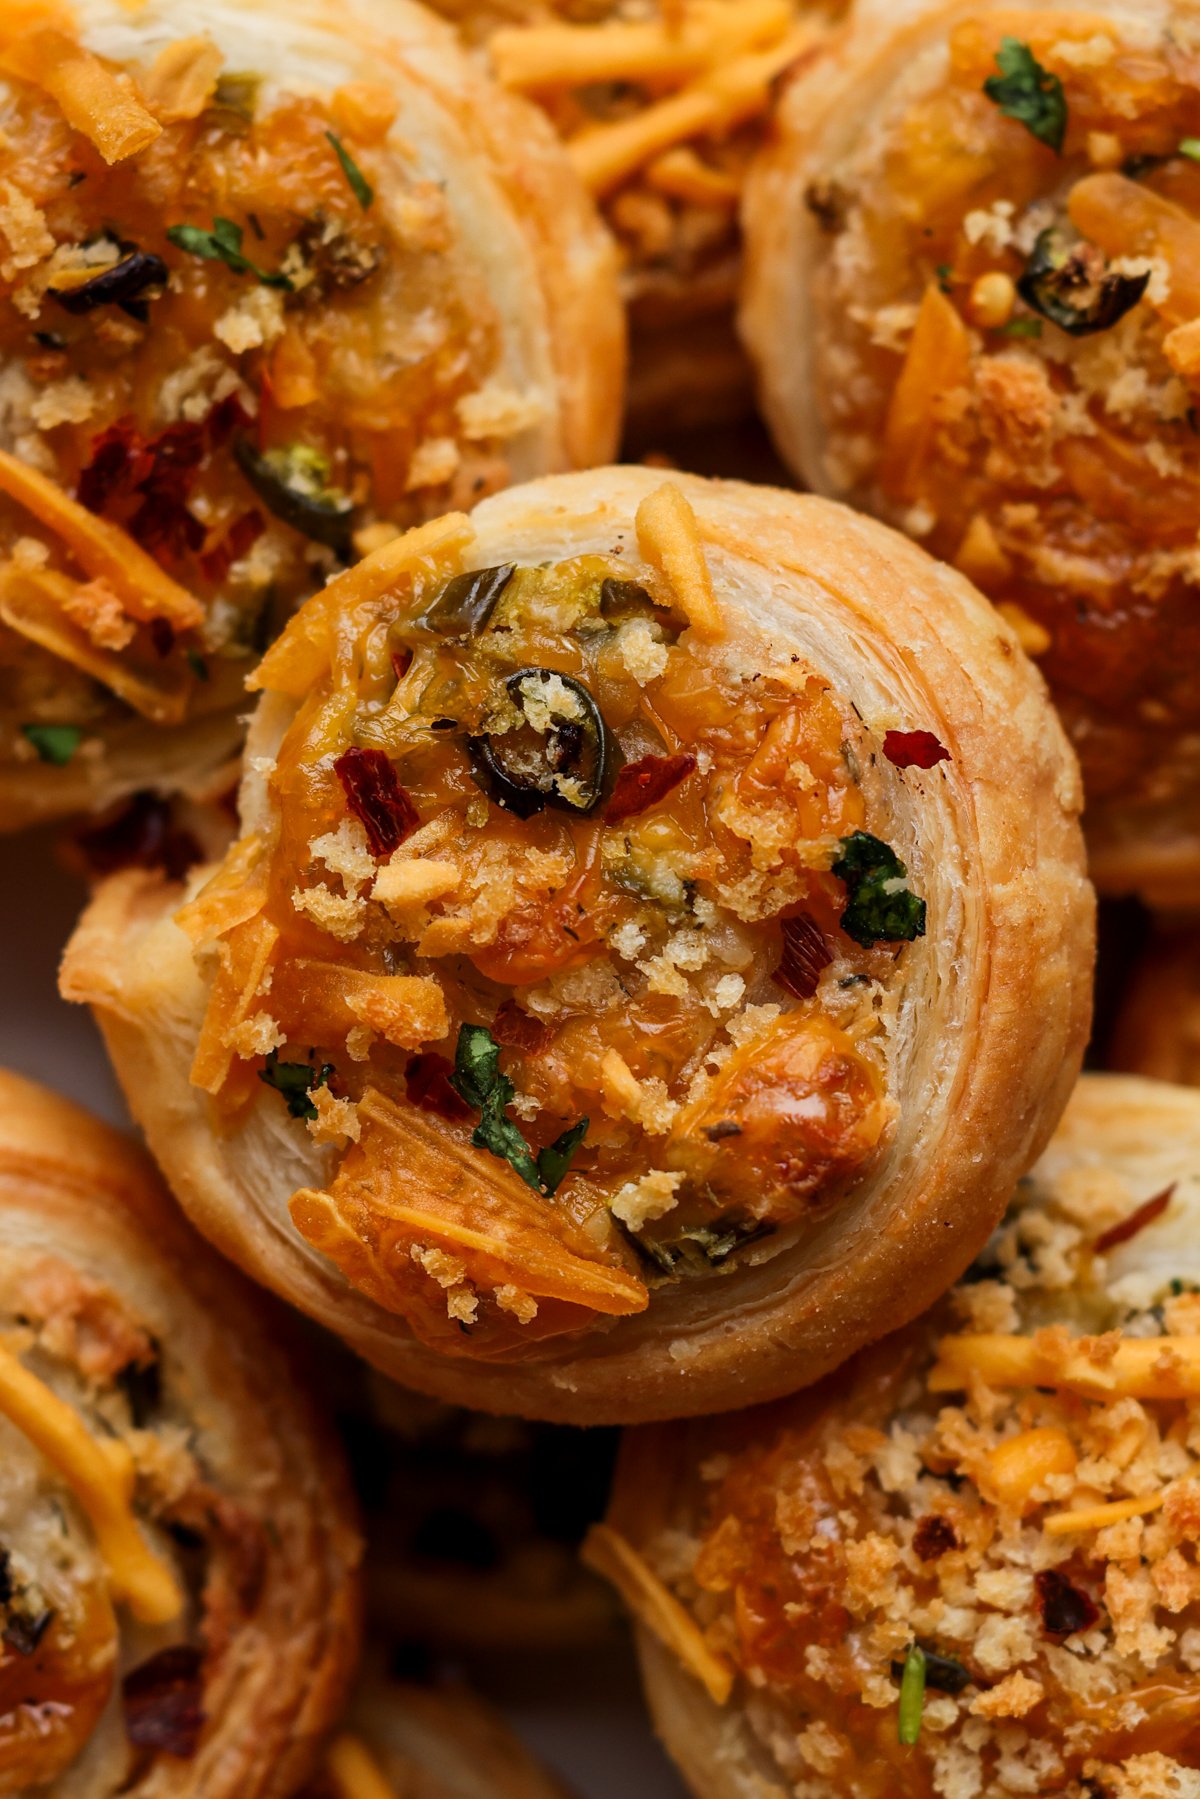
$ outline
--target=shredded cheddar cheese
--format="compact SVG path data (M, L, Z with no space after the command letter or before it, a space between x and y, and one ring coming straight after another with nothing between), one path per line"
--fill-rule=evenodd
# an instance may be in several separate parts
M42 88L56 102L69 124L87 137L110 165L140 153L160 135L162 127L144 105L129 78L115 73L90 52L57 29L42 29L17 38L6 45L0 58L0 68Z
M127 1604L139 1622L161 1625L177 1618L184 1600L173 1573L146 1543L131 1510L135 1476L132 1458L126 1446L114 1439L103 1441L93 1438L74 1409L31 1372L7 1349L0 1345L0 1411L27 1438L72 1488L90 1521L116 1597Z
M571 140L567 147L580 176L593 195L605 195L662 152L694 136L731 127L767 107L772 82L815 42L816 27L802 24L775 46L738 57L723 67L714 69L683 90L625 118L587 129Z
M681 146L666 153L650 164L646 174L650 184L660 192L683 201L702 206L715 207L737 206L741 192L741 183L735 175L708 165L688 146Z
M666 19L641 22L617 20L600 24L559 23L539 26L502 28L493 35L490 46L495 70L502 84L525 91L606 81L667 80L685 81L713 65L718 60L784 36L792 13L785 0L754 0L746 7L695 8L679 29Z
M327 1757L327 1771L339 1799L396 1799L395 1791L360 1737L343 1732L331 1744Z
M198 35L167 44L159 53L143 81L144 98L153 115L163 124L197 117L211 99L223 61L222 53L208 36Z
M399 851L378 871L372 889L372 896L390 910L424 905L451 892L459 885L461 874L456 864L447 860L407 858Z
M1149 1496L1105 1503L1050 1515L1043 1520L1042 1528L1048 1535L1062 1535L1078 1532L1097 1531L1134 1517L1148 1514L1160 1508L1165 1502L1165 1492L1161 1491Z
M449 513L387 542L331 582L295 615L246 682L249 691L270 690L300 699L328 664L330 649L330 621L334 614L378 599L405 574L424 562L443 562L464 552L475 536L466 514Z
M612 1583L636 1617L668 1648L703 1686L716 1705L725 1705L733 1688L733 1670L725 1658L715 1653L686 1609L662 1583L625 1537L604 1523L591 1527L581 1552L585 1564Z
M1076 1339L1064 1345L1031 1337L981 1334L944 1338L939 1347L939 1362L931 1372L928 1385L933 1392L956 1391L973 1375L994 1387L1035 1386L1064 1388L1092 1398L1183 1399L1200 1397L1200 1337Z
M6 452L0 450L0 489L58 536L88 575L104 582L119 596L130 615L143 623L160 617L179 630L197 628L204 620L202 604L174 581L122 528L91 513L44 474Z
M711 640L721 637L724 628L693 510L679 488L669 481L642 499L635 516L639 547L646 558L668 581L684 613L699 636Z
M611 1048L604 1053L600 1069L606 1106L619 1115L627 1116L636 1120L639 1114L643 1098L641 1085L618 1050Z

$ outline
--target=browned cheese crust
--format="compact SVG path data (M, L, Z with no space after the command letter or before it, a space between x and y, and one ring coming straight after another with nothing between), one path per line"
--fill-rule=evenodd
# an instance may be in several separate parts
M490 501L444 535L400 581L435 592L454 569L520 564L507 631L552 570L625 569L662 624L631 621L644 688L616 688L659 709L733 679L723 735L699 725L689 749L714 757L654 808L618 832L548 811L525 822L478 800L449 731L431 740L418 791L428 868L401 846L388 881L456 883L452 854L483 857L491 893L537 877L561 828L576 831L579 857L616 856L617 880L596 877L567 937L512 933L503 907L449 897L416 914L419 952L376 1024L419 1054L423 1101L405 1102L381 1040L352 1031L334 1048L306 1012L277 935L320 913L301 974L344 993L336 963L369 914L325 883L292 896L298 874L255 846L279 842L274 782L297 753L296 701L274 691L261 700L243 796L243 844L185 918L197 938L247 917L229 971L284 956L261 1002L247 988L235 1023L209 970L175 920L181 889L135 873L103 885L65 954L63 993L93 1005L129 1100L186 1211L223 1251L402 1382L460 1404L574 1422L630 1421L729 1407L795 1389L931 1301L967 1263L1056 1121L1077 1068L1088 1021L1093 902L1082 869L1076 770L1038 677L1007 628L961 578L886 529L821 500L625 468L537 483ZM470 1135L470 1106L439 1115L427 1079L492 1014L507 1066L540 1100L518 1115L539 1145L586 1112L590 1127L553 1204ZM862 949L838 924L849 890L828 872L852 826L889 845L927 909L924 936ZM780 1042L840 1045L831 1063L856 1083L824 1165L805 1135L824 1102L776 1084ZM793 749L763 791L719 772L740 712L749 751L808 721L804 752L834 786L820 804L839 807L832 837L795 838L820 785ZM757 1136L728 1120L731 1075L687 1073L687 1030L716 1070L747 1067L784 1135L755 1163ZM329 1063L308 1130L258 1078L271 1042L279 1059ZM716 830L732 862L678 860L667 868L696 869L700 910L646 847ZM828 958L807 986L780 986L780 909ZM672 1087L633 1036L646 1007L685 1041ZM260 679L286 686L321 641L320 613L308 612ZM383 662L379 680L419 725L428 657L445 653L422 632L405 688ZM347 818L326 750L320 816L284 808L305 839ZM929 770L888 760L882 738L918 727L943 754ZM684 525L674 587L650 564L663 511ZM377 872L351 820L320 840L344 868ZM682 629L669 608L699 605L690 552L706 566L718 614ZM252 897L268 865L286 882L276 927ZM439 840L438 792L472 809ZM741 977L722 977L714 948L736 940ZM538 979L550 950L563 972Z

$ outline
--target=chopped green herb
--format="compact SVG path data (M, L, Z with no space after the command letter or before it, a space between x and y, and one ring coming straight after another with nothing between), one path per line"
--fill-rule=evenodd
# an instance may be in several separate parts
M1179 154L1193 161L1200 161L1200 138L1189 137L1180 141L1177 147Z
M940 264L935 270L936 279L940 290L945 294L949 294L952 290L954 277L952 264Z
M364 211L370 207L374 198L374 191L336 134L328 130L325 135L335 152L352 192Z
M66 724L26 724L21 727L23 734L33 746L42 761L58 766L64 766L69 762L80 744L83 734L82 727Z
M282 272L271 273L261 270L242 253L243 228L230 220L219 216L214 218L211 232L192 225L170 226L165 235L173 245L203 260L221 261L236 274L251 273L264 286L293 291L293 282Z
M500 1047L486 1026L462 1025L457 1041L454 1073L449 1077L451 1085L469 1105L479 1110L481 1119L472 1136L472 1142L509 1163L531 1189L551 1196L560 1185L590 1122L585 1116L535 1156L518 1127L505 1113L516 1093L512 1081L499 1068Z
M887 844L867 833L858 830L841 842L841 855L832 865L832 872L846 883L849 899L841 920L841 928L855 941L866 947L880 941L893 942L908 941L925 934L927 904L904 885L906 868Z
M1037 61L1028 45L1015 38L1005 36L995 58L1001 74L984 80L983 90L1004 115L1025 126L1032 135L1061 155L1068 115L1062 81Z
M279 1062L277 1049L267 1054L265 1067L259 1071L259 1078L284 1096L289 1114L294 1118L313 1119L319 1115L310 1095L313 1090L326 1085L334 1071L333 1064L324 1063L318 1069L306 1062Z
M253 121L261 77L252 73L231 72L219 75L212 99L212 107L230 111L236 114L247 123Z
M1001 334L1012 338L1029 339L1036 339L1041 337L1043 330L1043 323L1041 319L1033 318L1015 318L996 328Z
M185 657L192 672L199 681L207 682L210 678L210 672L207 662L196 649L190 647L185 650Z
M917 1743L920 1735L926 1682L926 1657L919 1645L914 1644L909 1650L904 1663L899 1696L898 1737L901 1744L911 1746Z

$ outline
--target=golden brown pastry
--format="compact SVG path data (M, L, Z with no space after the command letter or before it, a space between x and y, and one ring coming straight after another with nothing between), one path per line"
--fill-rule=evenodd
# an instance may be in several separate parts
M817 499L627 467L533 483L414 533L348 574L303 609L260 666L238 844L199 892L136 873L102 886L66 954L62 991L94 1006L130 1101L186 1210L227 1253L405 1384L475 1408L590 1423L693 1413L792 1390L930 1301L976 1251L1064 1104L1086 1030L1093 916L1077 825L1077 773L1039 679L1007 628L962 579L882 527Z
M286 1799L310 1772L342 1704L356 1649L359 1538L339 1451L306 1405L298 1369L272 1338L259 1300L191 1234L135 1146L58 1096L6 1072L0 1079L0 1794L61 1799Z
M665 427L695 427L740 417L752 409L750 373L732 323L741 267L739 203L747 165L766 133L774 82L817 44L839 2L816 6L809 0L650 0L436 0L437 9L455 21L500 84L535 101L548 114L617 239L632 330L629 406L632 430L650 440Z
M495 1709L460 1684L426 1686L375 1676L363 1681L345 1726L330 1746L322 1776L303 1794L303 1799L570 1799L565 1787L542 1768Z
M1195 553L1200 476L1193 425L1200 377L1200 44L1194 7L1112 1L1017 10L986 3L869 7L817 56L780 102L777 132L748 187L744 333L758 367L762 399L782 453L809 486L880 514L959 567L1004 609L1044 671L1083 763L1092 869L1100 887L1184 906L1200 896L1200 572Z
M997 1799L1035 1792L1064 1799L1175 1799L1194 1790L1200 1762L1200 1570L1200 1094L1134 1077L1084 1076L1054 1139L968 1278L926 1319L877 1346L809 1394L743 1416L632 1433L624 1445L611 1521L592 1535L588 1559L618 1582L638 1617L644 1672L656 1725L695 1793L706 1799L747 1799L766 1791L812 1799L926 1799L958 1793Z
M1113 1068L1200 1088L1200 921L1193 919L1161 924L1136 964L1116 1022L1108 1059Z
M0 25L0 829L101 804L138 788L193 789L239 746L243 677L297 602L341 566L402 528L518 479L605 459L615 449L623 386L623 324L612 245L552 132L534 110L473 70L447 25L410 0L272 0L252 7L202 0L182 14L166 0L129 8L116 0L2 0Z

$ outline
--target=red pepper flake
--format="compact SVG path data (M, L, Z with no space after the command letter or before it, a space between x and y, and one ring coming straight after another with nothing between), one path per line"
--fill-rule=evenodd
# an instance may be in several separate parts
M937 1560L943 1555L960 1547L958 1535L953 1523L941 1513L927 1513L918 1520L914 1531L912 1547L919 1559L927 1562Z
M397 682L402 681L412 664L414 652L410 647L404 647L391 651L391 661Z
M545 1049L552 1036L550 1028L523 1009L513 999L508 999L500 1007L491 1026L492 1037L503 1047L510 1048L526 1054L536 1055Z
M202 1679L203 1652L198 1647L182 1644L163 1649L125 1675L122 1686L127 1738L134 1746L186 1759L194 1755L205 1720Z
M351 810L365 827L371 852L377 859L390 856L399 845L419 827L420 819L411 797L399 781L393 764L382 750L352 746L336 759L334 766Z
M175 826L169 801L150 791L142 791L133 795L117 812L76 832L75 841L92 873L103 876L125 868L161 869L170 881L180 881L191 867L203 860L203 849L191 833Z
M1098 1620L1099 1611L1092 1599L1057 1569L1047 1569L1036 1573L1035 1584L1041 1610L1044 1630L1047 1635L1065 1637L1090 1628Z
M153 461L133 419L126 416L93 438L89 462L81 471L77 487L78 502L94 514L100 514L111 496L121 487L134 488L152 472Z
M152 645L159 656L164 659L171 654L175 644L176 633L169 620L161 617L154 617L149 621L148 629Z
M1131 1213L1104 1232L1095 1241L1092 1248L1096 1254L1104 1254L1133 1237L1164 1213L1178 1184L1173 1182L1159 1193L1145 1201Z
M237 432L244 431L253 421L237 392L232 392L212 407L205 421L210 441L214 447L219 447Z
M260 511L252 508L233 520L211 549L204 552L199 559L201 571L207 580L215 585L223 581L234 563L246 555L265 530L265 524Z
M434 1052L425 1052L411 1058L405 1068L406 1095L410 1103L422 1110L452 1121L465 1120L473 1116L470 1108L450 1084L453 1065L449 1059Z
M696 758L690 754L682 753L669 756L647 755L634 762L625 764L618 773L612 795L605 809L604 819L607 824L619 823L640 813L663 798L696 768Z
M912 767L927 770L944 760L950 759L950 754L934 734L925 730L904 731L888 730L883 741L883 753L893 765L901 769Z
M820 929L810 914L800 913L782 920L783 951L780 963L772 975L776 983L799 999L808 999L815 993L821 972L834 960Z

